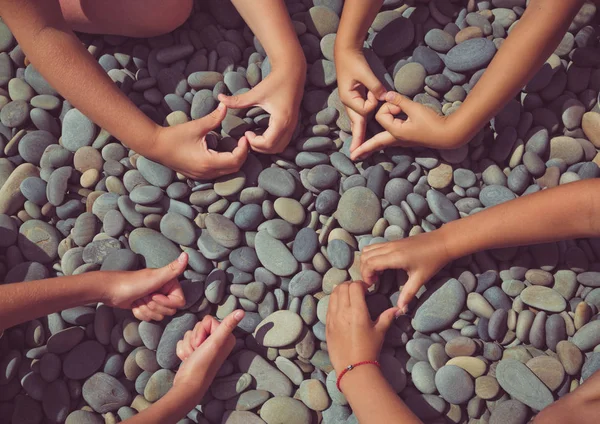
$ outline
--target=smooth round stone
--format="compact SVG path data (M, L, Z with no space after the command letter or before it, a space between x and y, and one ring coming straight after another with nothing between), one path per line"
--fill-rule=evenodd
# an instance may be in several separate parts
M234 267L244 272L253 273L260 265L258 258L254 249L246 246L239 248L235 250L229 255L229 259Z
M479 199L485 207L489 207L497 205L514 199L517 197L511 190L506 187L499 185L488 185L481 190L479 197Z
M327 247L327 256L330 262L335 268L342 269L348 269L352 263L353 259L353 253L350 247L347 243L342 240L336 240L338 239L330 241Z
M428 333L441 330L447 328L458 316L465 305L466 299L466 293L461 283L455 279L450 279L422 303L417 309L411 323L414 329L419 332Z
M66 195L68 181L72 174L72 168L69 166L64 166L52 172L48 180L46 195L50 203L54 206L60 206L63 202Z
M492 411L489 421L490 424L523 424L527 423L529 417L530 411L527 406L517 400L511 399L499 403Z
M105 422L103 417L92 412L84 410L75 410L69 414L64 424L104 424Z
M471 356L476 352L477 346L473 340L467 337L459 336L448 341L445 346L445 351L447 355L451 358L463 356Z
M588 323L584 325L576 332L571 341L574 345L582 351L587 352L595 348L600 342L600 321L596 320Z
M293 195L296 188L296 182L290 173L280 168L271 167L263 170L259 175L258 180L258 185L270 194L276 197L290 197Z
M63 147L72 152L76 152L79 148L91 145L96 135L96 128L95 124L77 109L73 108L66 113L63 119L61 142Z
M600 272L591 271L589 272L584 272L577 275L577 282L587 287L600 287Z
M339 173L333 166L329 165L317 165L310 170L307 175L307 179L310 185L314 187L319 190L324 190L332 187L338 182L339 178Z
M50 132L42 130L28 132L28 133L23 136L19 142L18 148L19 154L25 161L35 165L39 165L43 154L47 147L56 143L56 139Z
M294 257L283 243L273 237L266 231L259 231L255 238L255 247L258 258L264 267L276 275L284 277L291 275L297 271L298 263Z
M370 232L375 224L381 217L381 207L380 202L376 195L370 189L363 187L353 187L344 193L339 202L336 214L340 226L347 231L354 234L364 234Z
M142 156L139 156L136 162L137 169L148 183L161 188L166 188L174 180L175 174L173 170L158 163L152 161Z
M24 376L21 380L21 385L28 395L32 398L38 401L41 401L43 397L43 394L47 385L46 381L38 374L31 372Z
M594 352L587 358L583 366L581 373L581 377L582 381L586 380L590 377L597 371L600 369L600 352Z
M429 30L425 36L424 40L427 45L434 50L441 53L445 53L449 51L455 45L455 41L453 36L447 32L436 28L432 28L434 29Z
M215 192L220 196L225 197L231 196L239 192L243 189L246 182L246 176L242 171L222 177L215 181L214 188Z
M266 347L281 347L289 345L297 341L301 334L303 327L303 321L299 315L290 311L284 310L275 312L266 318L259 324L254 333L254 336L259 344Z
M130 247L133 252L143 256L147 267L152 268L159 268L167 265L176 259L181 253L178 247L166 237L160 233L149 228L137 228L130 233L129 240Z
M293 225L300 225L304 222L306 215L305 211L302 205L297 200L289 198L279 198L275 200L274 205L275 212L282 218L288 222Z
M68 379L81 380L91 376L100 369L104 361L105 355L105 349L101 344L93 340L89 340L77 346L67 354L63 362L63 372Z
M435 216L445 223L458 219L460 216L458 211L455 205L445 196L440 192L433 190L428 190L426 195L427 203L429 207Z
M29 116L29 104L24 100L14 100L3 106L0 110L0 123L6 127L13 128L21 126L28 120Z
M483 68L489 64L496 52L496 46L490 40L483 38L475 38L464 41L452 48L447 54L444 61L449 70L456 72L472 72Z
M414 189L413 184L406 180L402 178L393 178L386 183L384 190L384 196L385 200L389 201L393 205L400 206L407 198L411 194Z
M298 262L307 262L311 260L317 252L319 246L317 233L311 228L306 227L298 231L294 240L292 252Z
M582 146L577 140L571 137L553 137L550 142L550 159L555 159L559 158L565 161L569 165L579 162L583 159L584 153Z
M152 350L156 350L159 344L160 339L162 335L163 329L158 323L142 321L138 327L138 332L142 341L147 348Z
M52 353L61 354L69 351L81 341L85 334L83 329L79 327L70 327L63 330L61 330L55 333L48 339L47 344L48 352Z
M58 246L60 238L58 233L54 227L45 222L38 220L30 220L21 225L19 230L18 245L23 255L27 260L44 264L52 262L58 255Z
M427 177L427 181L430 186L435 189L443 189L447 187L452 183L453 173L453 169L450 165L442 163L436 167L430 170Z
M540 411L553 402L553 397L551 392L544 384L526 365L519 361L514 359L503 359L498 364L496 368L496 377L500 385L511 397L536 410Z
M188 246L193 244L196 240L196 233L193 224L185 217L175 212L169 212L164 215L160 222L160 230L162 234L170 240L180 245Z
M242 235L236 225L228 218L222 215L214 213L209 213L205 219L205 223L207 230L212 238L223 247L230 248L235 248L240 244Z
M129 195L130 199L135 203L143 205L149 205L160 201L163 197L163 191L159 187L151 186L137 186Z
M520 294L521 299L526 305L549 312L559 313L566 309L566 300L557 292L547 287L541 286L528 286Z
M458 405L466 402L474 395L474 384L472 378L466 371L459 367L454 365L445 365L436 372L435 379L435 384L441 396L447 401L452 404Z
M131 400L131 396L129 392L121 382L115 378L105 373L96 373L83 383L82 392L83 398L92 409L97 412L102 414L117 410L121 407L129 404Z
M321 287L323 279L319 273L313 270L303 270L294 276L289 283L288 291L291 296L298 297L302 297L308 294L317 292Z
M586 136L597 148L600 147L600 113L593 111L584 114L582 120L581 127L584 132Z
M476 379L475 384L475 394L482 399L487 400L493 399L497 396L500 391L500 387L497 381L494 377L485 375L487 376L482 376Z
M116 237L120 236L123 232L125 228L126 222L124 217L119 211L115 210L111 210L106 213L104 221L104 230L107 235L111 237Z
M565 376L565 372L563 367L559 361L553 357L541 355L531 359L526 364L526 366L533 371L536 376L552 391L556 390L563 382Z
M254 231L260 224L264 219L264 217L261 206L257 204L248 204L241 207L236 214L234 218L234 222L237 227L242 230L249 231Z
M424 67L428 75L436 74L441 73L444 67L444 63L438 54L433 50L425 46L418 46L413 52L412 58L414 62L419 63Z
M187 331L192 330L198 321L197 317L193 314L187 313L172 319L166 326L162 334L157 348L156 355L157 362L162 368L169 369L173 369L180 363L180 359L176 356L176 345L179 340L181 340Z
M413 97L421 92L425 85L425 80L427 73L424 67L420 63L414 62L409 62L399 69L394 78L394 86L397 92L408 97Z
M192 119L199 119L204 117L213 111L217 107L217 102L214 97L212 91L213 90L203 89L198 91L194 95L192 102L190 115Z
M5 284L28 281L41 280L48 278L49 274L48 269L43 265L37 262L22 262L14 267L9 271L4 279Z
M298 393L301 401L313 411L322 411L328 408L331 402L325 389L321 381L314 379L307 380L304 380L300 385Z
M311 423L312 420L310 411L305 404L298 400L288 397L276 396L266 401L262 406L260 410L260 416L266 424L286 423L287 424L304 424Z
M436 372L428 362L422 361L418 361L413 367L411 371L411 377L414 385L421 393L426 394L434 394L437 390L435 384L435 376Z
M144 389L144 398L150 402L154 402L158 400L164 396L171 388L176 374L169 370L161 369L152 374Z
M309 9L307 14L305 16L305 23L309 31L316 36L322 38L327 35L336 32L339 24L339 17L333 10L325 6L316 6Z
M20 189L25 198L30 201L38 205L38 206L42 206L47 203L48 199L47 200L46 193L47 183L41 179L37 177L28 177L20 184Z

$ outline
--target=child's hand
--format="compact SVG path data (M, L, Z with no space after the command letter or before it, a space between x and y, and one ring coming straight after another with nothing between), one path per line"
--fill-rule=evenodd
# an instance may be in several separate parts
M271 114L268 128L261 136L249 131L245 134L253 150L262 153L273 154L283 152L289 143L297 125L300 105L302 99L306 74L306 65L303 57L298 63L287 63L280 66L274 66L270 74L254 88L244 94L233 96L220 95L219 100L229 108L246 108L258 106Z
M235 345L235 338L232 333L244 316L244 311L238 309L230 314L220 323L213 316L207 316L190 331L186 332L184 339L179 341L176 348L177 356L183 361L175 377L174 386L181 386L198 394L200 398L209 386Z
M384 339L385 335L391 324L398 309L394 308L388 309L381 314L375 322L371 321L365 298L366 284L360 281L344 283L336 286L330 297L326 320L326 335L329 357L338 376L348 365L363 361L377 361Z
M248 141L245 136L239 140L238 145L232 152L219 152L209 149L206 140L206 135L221 124L227 113L226 105L219 104L218 108L208 115L200 119L170 127L161 127L151 152L147 156L192 179L209 179L236 172L240 169L245 161L249 150Z
M185 304L185 298L177 277L186 269L188 258L187 254L183 253L176 260L164 267L156 269L146 269L130 272L114 272L110 271L97 273L102 277L99 282L103 287L103 303L112 307L127 309L132 309L134 316L139 319L146 321L155 320L160 321L166 316L171 316L181 307Z
M367 116L376 109L379 100L384 100L386 89L372 71L362 51L341 48L335 50L335 60L339 93L340 98L346 109L351 122L353 139L350 148L351 153L365 141Z
M453 127L448 117L438 115L433 109L413 101L395 92L388 92L385 97L386 103L379 110L376 115L376 119L386 131L375 135L354 150L351 155L352 160L363 159L371 154L387 147L396 145L405 146L422 146L445 149L458 147L462 140L457 131ZM405 121L395 117L403 111L408 117Z
M391 242L376 244L365 247L361 255L361 275L366 284L373 284L377 279L379 274L388 269L405 270L409 278L401 290L397 305L402 313L407 313L408 305L421 287L451 260L446 245L442 230L437 230L429 233L424 233L401 240Z

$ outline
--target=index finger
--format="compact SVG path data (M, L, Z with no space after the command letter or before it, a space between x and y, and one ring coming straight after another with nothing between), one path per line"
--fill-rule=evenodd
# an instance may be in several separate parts
M368 312L365 295L367 288L366 284L361 281L355 281L349 284L349 291L350 303L354 313L364 314L365 317L369 317Z
M239 323L244 317L245 314L243 310L236 310L228 315L222 320L220 324L211 329L210 339L220 347L224 345L227 341L227 339L232 333Z
M285 149L279 149L283 146L287 146L290 140L295 127L290 125L286 126L279 121L276 116L271 115L270 123L266 131L261 135L257 135L251 132L248 133L248 138L254 150L260 153L279 153Z
M175 278L166 283L159 291L151 295L151 299L160 305L175 309L180 308L185 305L185 296L178 280Z
M386 147L397 144L397 139L393 135L386 131L384 131L374 136L368 140L358 147L355 151L351 153L351 159L354 160L364 159L365 158L372 153L383 149Z

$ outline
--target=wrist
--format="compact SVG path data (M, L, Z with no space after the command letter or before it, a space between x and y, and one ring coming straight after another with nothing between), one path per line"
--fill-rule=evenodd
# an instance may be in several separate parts
M350 371L346 372L339 382L339 386L342 392L346 394L354 388L358 388L360 390L364 390L364 383L377 376L377 375L381 375L380 367L374 364L365 364L355 368ZM344 369L335 372L338 377Z
M297 42L291 44L291 46L287 44L286 49L268 56L274 71L281 71L293 75L305 77L307 68L307 65L303 50Z
M445 254L444 262L447 263L458 259L474 252L472 240L473 240L473 235L472 231L466 231L460 227L464 224L464 220L459 219L443 225L442 227L435 231L440 238L440 243L443 247ZM464 234L468 234L467 238L462 237Z
M444 130L445 136L448 141L448 148L458 148L470 141L475 135L479 129L477 126L473 126L473 121L467 118L468 114L465 113L464 107L462 104L457 111L446 117L446 124Z

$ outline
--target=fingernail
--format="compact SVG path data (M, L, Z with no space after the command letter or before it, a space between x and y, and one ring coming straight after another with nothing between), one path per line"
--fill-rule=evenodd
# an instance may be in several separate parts
M241 320L243 318L244 314L244 312L240 310L239 310L234 313L234 318L237 320Z
M182 252L179 256L177 260L180 264L183 264L185 261L186 257L186 253L184 252Z
M399 307L395 314L395 317L398 318L401 316L406 315L408 312L408 307L406 306L402 306L404 307Z
M384 101L386 99L388 92L385 92L381 94L378 99L380 101Z
M220 102L217 108L218 110L222 110L226 108L224 107L226 107L224 103Z
M395 97L395 93L391 92L387 92L384 99L387 101L390 101L394 99Z

